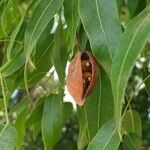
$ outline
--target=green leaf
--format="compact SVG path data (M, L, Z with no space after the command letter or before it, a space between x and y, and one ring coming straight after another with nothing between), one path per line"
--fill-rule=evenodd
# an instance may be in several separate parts
M3 14L2 12L1 19L1 23L2 31L4 34L6 38L11 31L12 31L16 24L18 24L19 19L19 15L20 15L18 12L16 5L17 3L18 5L17 0L11 1L12 0L8 0L6 3L6 5L4 7Z
M32 111L26 122L26 126L28 127L32 125L33 124L37 123L38 122L42 119L43 108L44 106L44 102L43 102L39 104L32 110Z
M41 124L42 120L40 120L40 121L33 124L33 137L36 142L36 140L38 136L40 132L41 134Z
M83 150L86 145L88 145L89 139L88 140L87 129L86 119L85 115L84 108L77 107L78 118L79 122L79 135L77 143L78 149L79 150Z
M85 104L82 108L78 108L79 117L80 127L80 131L79 138L80 140L80 135L82 138L85 125L86 125L87 134L88 142L92 141L91 140L95 135L101 126L104 124L113 117L113 111L114 111L113 107L113 103L111 86L110 81L104 70L101 69L99 74L99 78L97 82L96 86L91 96L88 97ZM78 141L78 143L82 143L79 141ZM101 72L101 76L100 74Z
M21 18L21 19L18 25L14 31L12 32L11 39L8 45L7 50L7 56L8 60L10 60L11 52L12 49L15 42L17 36L21 28L25 15Z
M22 99L21 100L21 101L14 106L10 111L9 113L12 114L10 113L17 112L17 116L18 115L25 109L29 102L29 98L30 97L26 96Z
M89 141L88 140L87 133L87 129L85 124L84 127L83 126L81 131L81 127L80 125L79 136L77 146L78 146L78 150L84 150L86 146L87 146Z
M126 150L141 150L142 149L141 144L142 146L142 141L141 140L136 134L132 133L128 135L126 135L123 139L123 148Z
M34 56L33 61L35 68L35 70L30 73L29 72L28 79L28 85L35 84L46 75L52 66L51 58L52 52L54 41L53 37L50 33L50 29L52 28L52 24L53 22L51 21L46 28L40 37L36 46L36 48Z
M76 32L79 22L78 6L78 0L64 0L64 13L67 25L67 29L69 29L69 44L71 48L72 51L73 49L75 44Z
M25 54L23 51L21 54L22 49L18 54L9 61L2 67L0 69L1 74L2 72L3 77L7 77L13 74L14 73L24 65L25 61Z
M16 139L17 133L14 127L10 126L11 125L6 125L0 124L0 149L3 150L14 150L15 146Z
M21 147L24 141L25 133L25 126L26 118L29 112L27 105L24 110L21 112L17 118L16 122L15 123L15 127L17 131L17 137L16 146L16 150L21 150Z
M0 16L2 16L4 8L5 8L5 4L2 0L0 3L0 8L1 12L0 10ZM0 39L4 38L5 36L2 29L2 24L0 27Z
M128 79L138 56L141 51L142 50L150 35L150 7L147 7L144 11L132 20L128 25L122 38L114 57L112 68L112 86L114 99L115 107L115 118L117 122L119 129L120 132L121 130L121 118L122 102L124 98L124 95Z
M46 150L52 150L53 148L53 147L59 139L61 135L61 130L63 121L63 117L62 110L63 108L61 100L58 95L52 95L46 98L48 99L45 101L43 113L42 122L42 135L44 143L45 149Z
M112 63L112 58L119 42L122 34L121 27L119 21L119 19L117 7L117 2L113 0L112 1L108 0L92 0L94 1L88 0L79 0L79 14L84 27L87 33L87 35L89 39L91 47L95 56L98 60L108 75L110 76L111 65Z
M27 127L29 127L29 126L38 122L41 120L42 120L43 109L44 107L44 103L47 98L48 97L44 97L39 99L38 100L35 104L30 114L27 119L26 124Z
M88 39L87 35L84 29L83 30L83 25L81 25L80 30L80 36L79 34L80 38L80 46L81 50L87 49L86 48L86 47Z
M128 110L125 116L124 125L124 130L128 133L136 133L140 138L142 133L141 121L140 117L137 111L133 110L129 110L129 112Z
M17 53L15 49L19 50L17 49L19 48L15 48L16 41L19 41L20 39L20 43L18 44L24 44L22 43L21 42L24 37L24 35L26 27L26 23L24 23L25 18L28 12L32 10L31 9L34 5L35 2L31 2L24 11L20 20L18 24L14 30L13 31L11 35L10 41L9 41L7 49L7 53L6 53L8 61L9 61L11 57Z
M134 17L136 11L139 3L139 0L127 0L127 5L130 11L131 16Z
M119 146L120 141L119 136L118 134L116 125L114 121L112 120L108 122L101 128L100 129L97 133L96 135L92 140L89 145L87 150L117 150Z
M44 30L47 26L50 21L60 8L62 6L63 0L41 0L36 8L33 13L29 23L28 24L25 35L25 47L27 56L27 60L29 58L32 51L37 41Z
M63 121L64 123L69 119L72 114L73 110L73 107L71 103L70 102L67 102L63 103Z
M150 0L147 0L147 6L150 5Z
M60 21L54 37L54 48L53 52L52 59L54 65L59 78L59 80L62 86L64 86L65 72L66 65L67 61L67 49L66 44L64 39L63 28L61 22L62 21Z
M2 96L0 99L0 110L3 110L4 108L4 101ZM6 96L6 103L10 102L9 101L9 99L10 95L8 96ZM1 89L0 88L0 90L1 90Z

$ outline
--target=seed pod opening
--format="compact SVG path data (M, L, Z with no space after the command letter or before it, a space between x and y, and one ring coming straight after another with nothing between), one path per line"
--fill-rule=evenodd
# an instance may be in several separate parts
M96 84L98 69L98 64L91 52L83 52L83 53L79 51L75 56L71 62L69 66L67 80L67 87L69 92L72 96L78 105L82 106L84 103L86 98L90 95L94 88Z

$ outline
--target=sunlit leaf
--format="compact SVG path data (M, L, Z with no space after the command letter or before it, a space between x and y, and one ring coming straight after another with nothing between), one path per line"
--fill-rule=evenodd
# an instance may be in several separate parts
M132 20L128 25L123 36L115 54L114 61L113 59L112 74L112 86L114 98L115 108L115 116L120 132L121 130L121 117L122 103L124 99L124 95L128 79L132 70L136 60L139 54L143 48L149 37L150 31L150 7L147 7L144 11Z
M25 48L27 56L27 58L29 58L32 51L37 41L44 30L47 26L50 21L60 8L62 6L63 0L56 0L58 1L50 0L41 0L36 8L33 13L29 23L28 24L25 35Z
M15 146L16 139L17 135L17 133L14 127L13 127L9 125L4 125L0 124L0 149L3 150L14 150Z
M67 61L67 49L66 44L64 39L63 30L61 22L59 22L59 25L56 31L54 38L54 48L52 56L52 60L54 65L59 78L59 80L62 86L64 85L65 74L65 70Z
M142 149L142 141L141 140L136 134L132 133L128 135L126 135L123 139L123 148L126 150L138 150Z
M24 110L21 112L17 118L16 122L15 123L15 127L17 131L17 137L16 146L16 150L20 150L22 145L23 145L24 141L25 133L25 126L26 118L29 112L28 109L27 105Z
M54 146L60 137L61 133L61 129L63 121L62 107L62 103L58 95L50 95L45 102L44 107L42 121L42 133L45 149L46 150L52 150Z
M80 127L80 132L79 137L83 135L84 129L86 125L87 135L87 139L89 143L103 124L104 124L113 117L113 103L111 87L108 77L105 72L101 69L100 72L99 76L99 80L98 80L95 88L91 96L88 97L84 106L80 108L78 108ZM78 141L79 143L81 142L79 141Z
M129 110L129 112L128 110L125 116L124 127L125 132L130 133L135 133L140 137L141 137L142 131L141 124L141 120L139 115L137 111L133 110Z
M120 141L119 136L117 130L117 128L115 122L111 120L112 121L107 122L104 126L102 126L96 135L90 143L88 147L88 150L101 150L99 149L104 150L117 150L119 146Z
M78 8L78 0L64 0L64 13L67 25L67 29L69 29L69 44L71 48L72 51L75 44L76 33L77 27L79 23L79 19Z
M84 27L90 42L91 47L95 56L103 67L108 75L110 75L111 66L112 62L112 58L114 54L121 37L122 33L121 28L119 21L119 19L117 7L117 3L116 1L102 0L92 0L94 1L88 0L79 0L79 14ZM89 8L90 5L90 10Z

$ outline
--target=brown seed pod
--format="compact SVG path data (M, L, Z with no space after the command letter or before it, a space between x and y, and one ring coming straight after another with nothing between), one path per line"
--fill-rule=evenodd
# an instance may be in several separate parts
M92 54L93 53L88 52L84 52L78 51L77 53L71 62L69 66L67 80L67 87L69 92L73 97L77 104L81 106L84 104L85 100L91 93L96 84L98 69L98 64L96 60Z

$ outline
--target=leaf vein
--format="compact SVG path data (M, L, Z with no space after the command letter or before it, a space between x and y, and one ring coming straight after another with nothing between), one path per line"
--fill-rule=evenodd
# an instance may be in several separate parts
M111 59L112 59L112 55L111 54L108 40L103 26L100 13L98 7L98 0L95 0L96 5L96 9L99 20L101 28L102 28L102 31L104 35L108 48L108 50L110 54Z

